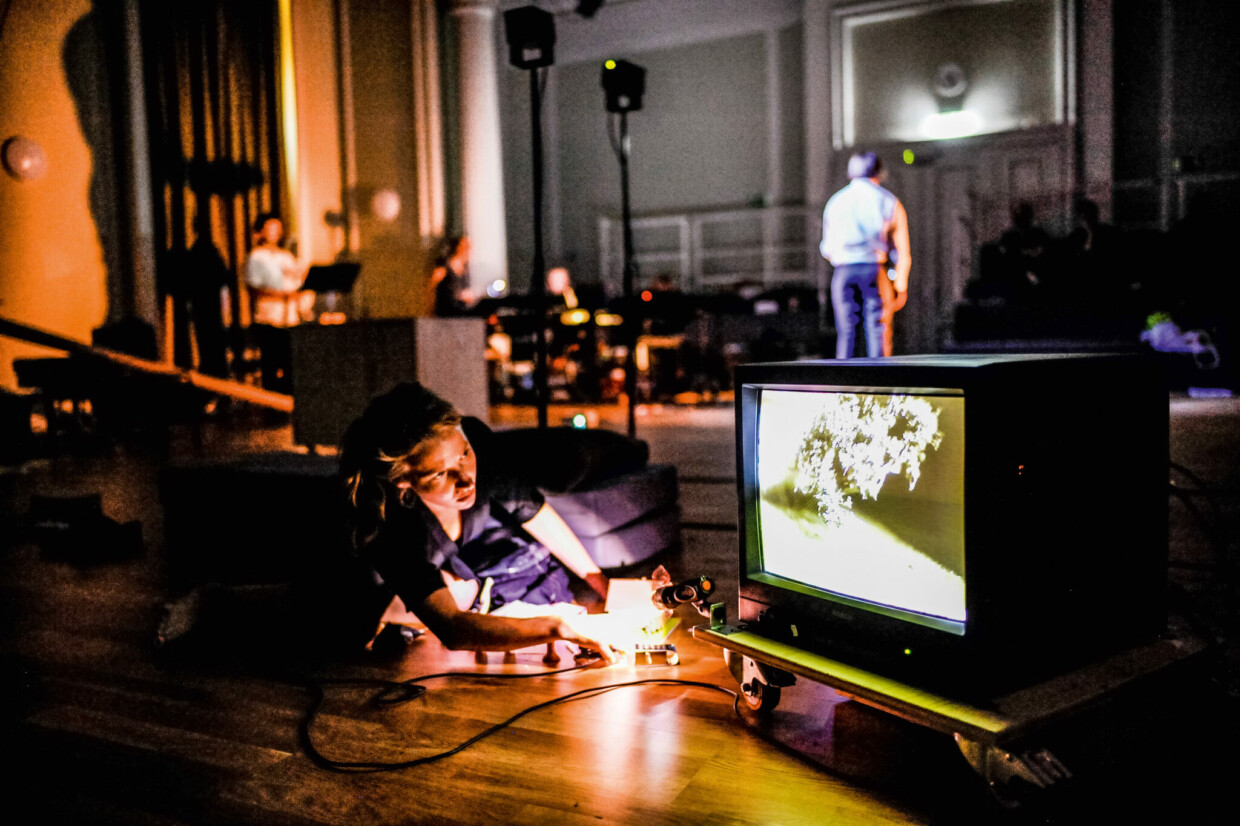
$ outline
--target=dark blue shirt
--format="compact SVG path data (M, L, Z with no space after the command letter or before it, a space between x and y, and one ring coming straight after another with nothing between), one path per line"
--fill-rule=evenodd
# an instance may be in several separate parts
M394 594L400 597L408 609L415 612L432 593L445 586L440 571L447 570L461 579L479 579L475 572L491 567L512 550L513 542L528 543L532 541L520 526L537 515L544 502L543 494L493 446L491 430L478 419L466 418L461 425L477 457L477 493L474 504L462 513L462 528L459 540L449 538L439 521L416 496L411 503L390 508L377 534L361 548L360 553Z

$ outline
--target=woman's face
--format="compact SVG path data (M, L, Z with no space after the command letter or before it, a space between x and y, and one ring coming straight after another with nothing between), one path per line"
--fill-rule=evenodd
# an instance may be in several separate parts
M454 272L461 272L468 263L470 252L470 243L468 237L462 237L452 254L448 263Z
M271 218L264 222L259 235L264 243L274 245L279 243L283 235L283 226L281 221L276 218Z
M474 504L476 497L476 457L461 428L456 426L426 440L412 456L410 462L412 469L408 477L397 484L399 489L412 489L429 508L443 510L466 510Z

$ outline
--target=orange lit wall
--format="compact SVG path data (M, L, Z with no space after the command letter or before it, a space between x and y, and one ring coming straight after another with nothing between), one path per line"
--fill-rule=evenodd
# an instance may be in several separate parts
M72 26L92 9L90 0L44 0L10 3L0 40L0 142L18 134L40 142L48 159L46 175L37 181L19 182L0 172L0 315L88 342L92 330L104 322L107 307L106 272L99 237L87 202L93 159L82 133L66 81L61 52ZM0 337L0 387L16 387L12 366L13 358L56 353Z

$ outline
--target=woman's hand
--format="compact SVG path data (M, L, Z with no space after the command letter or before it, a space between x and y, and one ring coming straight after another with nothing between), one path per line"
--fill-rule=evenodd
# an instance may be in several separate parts
M389 624L393 624L414 627L422 624L416 615L409 611L400 597L394 596L381 618L375 631L370 640L365 646L367 650L371 650L375 641L379 635Z
M599 621L604 615L583 615L560 616L554 631L559 638L599 653L608 665L619 662L624 649L619 643L608 640L609 634L604 622Z

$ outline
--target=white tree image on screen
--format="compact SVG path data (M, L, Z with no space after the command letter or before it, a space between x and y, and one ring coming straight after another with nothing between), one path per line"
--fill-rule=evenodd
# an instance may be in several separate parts
M938 429L938 413L925 399L907 396L862 396L845 393L823 395L821 408L809 430L804 434L797 460L797 491L814 496L819 514L828 527L840 527L845 514L852 511L854 495L875 501L889 475L903 475L908 481L910 490L915 489L928 448L938 448L943 436Z

